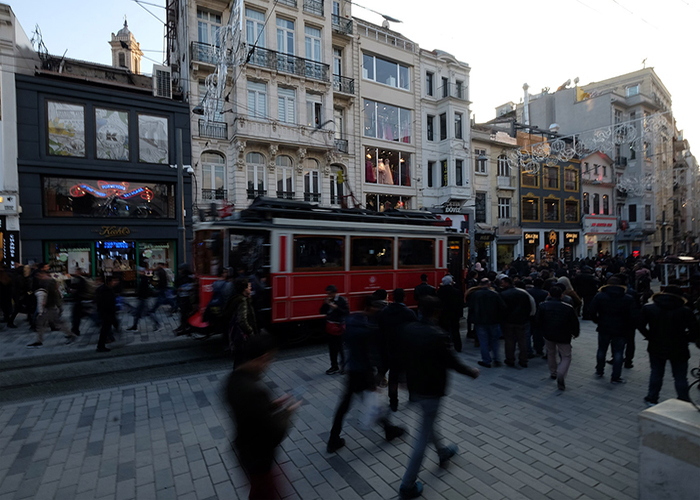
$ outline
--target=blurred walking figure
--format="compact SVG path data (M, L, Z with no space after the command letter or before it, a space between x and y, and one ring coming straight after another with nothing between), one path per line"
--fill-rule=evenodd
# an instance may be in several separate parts
M150 317L153 323L155 333L160 330L160 325L155 314L148 308L148 301L151 295L151 289L148 277L146 276L144 268L139 268L139 280L137 294L138 303L133 312L134 317L132 326L127 330L134 331L138 330L138 324L141 317L146 316Z
M192 314L193 306L197 292L193 273L188 264L180 264L179 271L175 284L177 296L177 306L180 312L180 325L175 331L176 335L182 335L189 334L191 329L189 319Z
M82 317L86 315L84 302L88 300L88 283L83 274L83 271L78 267L76 267L75 272L71 275L71 279L69 283L69 288L74 299L72 314L72 325L71 330L76 336L80 336L80 325Z
M450 336L454 347L457 352L462 352L462 342L460 332L460 320L463 316L464 305L462 292L454 285L454 281L452 276L448 275L442 278L442 284L437 293L437 298L440 299L443 305L443 310L440 319L440 327L444 329Z
M422 297L427 296L436 296L436 289L432 285L428 284L428 278L427 274L421 274L420 278L422 282L416 286L414 290L414 300L418 303Z
M35 342L27 346L31 348L35 348L42 347L44 335L52 324L63 332L67 340L67 344L75 341L76 335L70 331L68 324L62 319L60 309L61 300L60 295L56 281L49 276L44 269L40 269L36 274L36 284L37 288L34 293L36 297L37 305L37 338Z
M272 472L276 449L286 436L291 416L301 403L293 401L288 395L272 401L270 392L261 381L261 377L272 362L276 351L272 337L266 334L249 338L247 346L249 359L241 363L229 376L226 386L226 399L233 412L236 429L235 447L240 463L248 475L250 485L249 500L267 500L281 498L276 485L276 477Z
M535 299L524 290L514 287L511 277L502 277L501 282L502 291L501 296L505 304L507 312L501 324L502 331L505 341L505 364L511 367L515 367L515 346L518 345L519 365L525 369L528 365L527 342L526 326L536 311Z
M248 279L244 277L239 277L234 280L233 287L233 296L227 304L224 313L225 317L229 319L229 327L228 331L229 345L234 358L234 369L247 360L247 344L250 338L258 334L258 330L256 322L255 314L250 296L252 290L251 285Z
M593 299L598 291L600 285L599 281L593 273L593 269L589 266L582 266L582 272L575 277L573 285L574 289L579 297L583 300L582 319L585 320L590 320L591 316L590 307Z
M345 365L345 353L343 349L343 340L342 336L345 329L345 320L349 313L349 306L347 300L338 294L337 286L333 285L328 285L325 290L327 294L326 298L320 309L320 314L326 315L326 332L328 336L329 352L331 365L325 374L332 375L344 369ZM340 355L340 368L338 364L338 355Z
M694 340L700 349L700 334L697 321L692 311L685 306L686 300L680 287L674 286L667 286L664 292L653 295L650 303L644 306L641 313L640 330L648 342L648 350L651 370L647 395L644 399L649 406L654 405L658 403L659 394L662 386L666 362L670 361L676 391L678 399L689 402L689 389L687 377L689 353L688 343Z
M477 363L490 369L492 360L495 366L500 366L499 340L501 336L500 322L506 313L506 306L501 296L490 287L490 282L488 278L482 278L476 290L470 291L467 296L468 314L474 324L480 346L482 360Z
M96 300L97 312L101 322L99 339L96 352L111 352L106 346L107 342L111 342L115 339L112 334L112 327L118 330L119 327L117 315L117 297L114 288L117 283L117 278L112 275L104 277L104 284L97 289L96 296Z
M451 347L449 337L445 331L438 326L442 306L440 300L434 297L424 297L420 304L421 320L405 326L401 336L404 346L408 388L411 401L416 402L420 407L422 415L419 432L416 438L406 471L402 480L399 491L402 498L416 498L422 494L423 486L417 479L428 442L432 440L437 450L441 467L445 466L450 458L456 454L458 448L454 445L443 446L435 428L435 423L441 399L445 394L447 382L447 370L451 369L474 378L479 377L479 370L462 364Z
M169 284L168 275L163 263L158 263L156 269L153 274L155 281L156 281L155 286L157 293L157 299L151 311L153 314L162 305L170 305L170 311L171 315L177 308L177 305L171 290L170 291Z
M572 352L571 339L579 336L579 321L572 306L562 301L562 287L552 286L549 292L549 297L545 302L541 303L537 312L537 321L541 327L546 344L548 364L551 378L556 379L559 390L565 390L565 379L572 360ZM561 359L557 365L557 352Z

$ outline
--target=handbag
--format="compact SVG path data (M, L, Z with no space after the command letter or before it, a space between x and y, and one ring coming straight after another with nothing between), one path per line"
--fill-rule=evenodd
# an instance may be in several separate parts
M343 334L345 330L345 324L332 322L326 321L326 332L330 335L335 336L339 336Z

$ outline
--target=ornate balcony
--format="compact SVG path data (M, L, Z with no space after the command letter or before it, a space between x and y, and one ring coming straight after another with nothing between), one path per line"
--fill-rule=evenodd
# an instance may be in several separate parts
M216 53L219 48L215 46L195 41L191 42L191 43L191 58L193 61L202 62L208 64L215 65L217 61L217 57Z
M263 189L247 189L247 198L250 199L254 199L259 196L265 196L267 193L267 191Z
M330 76L329 65L314 61L258 47L255 47L247 60L250 64L263 67L285 73L293 74L302 77L315 79L330 82Z
M335 149L334 131L293 124L287 124L265 120L258 121L254 118L249 118L241 116L234 122L232 135L235 137L254 142L262 141L283 144L290 144L313 149L330 151Z
M292 191L279 191L279 189L276 193L276 197L279 199L284 199L291 200L295 199L295 193Z
M353 30L352 21L344 18L340 16L333 14L332 17L332 26L334 31L338 33L348 35L352 35Z
M305 192L304 195L304 201L311 202L320 202L321 200L321 194L319 193L313 193Z
M227 190L221 189L202 189L202 200L223 200L227 199Z
M224 140L228 139L228 133L227 124L224 122L206 122L206 120L199 119L199 136L204 137Z
M322 0L304 0L304 11L321 16L325 15L324 14L324 8Z
M333 87L334 91L343 93L348 94L355 94L354 79L349 78L338 75L333 75Z

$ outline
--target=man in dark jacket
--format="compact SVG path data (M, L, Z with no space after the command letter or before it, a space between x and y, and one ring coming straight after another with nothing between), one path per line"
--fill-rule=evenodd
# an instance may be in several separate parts
M329 352L331 365L325 374L332 375L344 370L345 360L345 354L342 344L342 335L345 329L345 320L349 313L349 305L346 299L338 294L337 286L333 285L328 285L325 290L327 294L326 298L320 309L320 314L326 315L326 332L328 336ZM338 355L340 355L340 369L338 363Z
M418 303L422 297L427 296L436 296L436 289L432 286L428 284L428 278L427 274L421 274L420 278L422 282L414 288L414 300Z
M687 375L689 354L688 343L694 340L700 349L700 334L697 321L692 311L686 305L686 301L682 294L682 290L676 286L668 286L663 293L653 295L650 303L645 305L642 309L639 329L648 341L648 350L651 370L648 393L644 400L650 405L657 404L662 385L666 362L670 360L678 399L690 402Z
M476 332L480 345L482 360L477 363L490 369L492 360L495 366L500 366L499 341L501 335L500 322L506 311L505 303L499 294L490 288L490 281L483 277L477 289L469 292L467 296L468 315L475 325Z
M437 292L437 296L441 301L443 305L443 310L439 320L440 326L450 335L454 347L457 352L462 352L462 342L460 332L460 320L463 316L464 305L462 292L454 285L454 281L452 276L448 275L442 278L442 285Z
M535 355L544 356L544 338L542 334L540 325L535 321L533 316L530 323L530 332L528 336L528 349L529 355ZM538 277L533 280L533 287L526 291L534 298L536 307L537 309L540 304L546 300L549 294L543 288L544 280Z
M33 343L26 346L32 348L38 348L43 346L43 338L50 325L62 330L67 340L67 344L75 341L76 335L71 332L66 322L62 320L60 309L61 298L56 281L47 274L44 270L40 269L37 273L36 278L36 284L37 288L34 293L37 301L37 340Z
M415 313L404 304L405 292L403 288L398 288L393 291L393 302L377 314L380 337L384 342L385 360L386 364L385 369L389 369L388 392L391 411L397 411L398 405L398 388L400 376L405 368L403 361L402 345L400 337L400 331L407 324L417 321Z
M112 275L104 277L104 284L99 287L96 292L96 304L98 315L101 321L101 327L96 352L108 352L111 350L106 347L106 343L112 339L112 327L118 328L117 310L116 303L116 295L114 288L117 282L117 278Z
M536 311L535 301L526 291L513 286L513 280L509 277L502 277L501 282L502 291L501 295L506 307L507 313L504 317L501 326L505 342L505 364L511 367L515 367L515 345L518 344L519 358L519 365L525 369L528 365L527 345L526 332L526 326Z
M275 476L272 472L275 451L286 435L291 415L299 406L301 402L292 402L291 397L283 397L273 401L269 391L261 381L261 377L272 361L274 354L274 345L270 335L261 335L252 338L248 344L248 351L250 358L232 372L226 384L226 399L233 412L236 428L235 446L238 452L239 461L249 477L250 487L249 499L259 499L264 500L280 498L275 483Z
M411 401L418 403L421 408L422 417L420 427L399 492L402 498L414 498L421 495L424 486L417 479L428 441L432 440L437 450L441 466L445 465L450 458L458 451L455 445L442 446L434 427L441 398L445 395L447 380L447 370L451 369L474 378L479 377L479 370L462 364L450 346L449 337L438 325L441 308L440 300L432 297L424 297L420 304L422 317L420 322L408 324L404 329L402 335L406 355L407 381Z
M559 390L565 390L565 378L571 363L572 355L571 339L579 336L579 322L573 307L563 302L561 298L563 292L561 287L553 286L550 290L548 300L540 304L537 313L537 322L541 326L547 350L548 362L551 378L556 379ZM557 351L561 359L557 366Z
M73 306L71 323L72 325L71 330L76 336L80 336L80 324L85 312L84 305L84 301L87 300L87 292L88 284L83 272L79 267L76 267L75 272L71 275L71 279L69 283L69 287L74 300Z
M155 282L155 286L157 293L157 299L151 312L155 313L156 310L162 305L169 304L171 308L171 313L177 309L177 305L170 291L169 284L168 275L163 263L158 263L153 275Z
M137 291L137 295L138 303L133 314L134 318L132 326L127 330L134 331L138 330L138 324L141 317L145 315L150 317L153 323L155 333L160 330L160 325L155 314L150 311L148 307L148 300L151 295L151 289L148 277L146 276L144 268L139 268L139 281Z
M250 296L252 291L251 285L248 279L244 277L234 279L233 288L234 295L230 299L225 307L224 316L229 319L229 328L228 332L229 340L229 346L234 358L234 368L240 366L243 362L247 360L246 347L249 338L258 333L255 314Z
M608 284L602 287L591 303L590 312L592 320L597 324L598 338L598 344L596 370L596 375L601 378L604 374L605 359L609 344L611 345L613 354L613 365L611 383L617 384L626 382L621 378L625 343L630 331L634 332L634 320L633 316L634 302L631 296L626 293L627 289L623 284L623 279L617 274L608 279Z
M576 292L583 301L582 319L587 320L591 319L590 305L597 292L600 285L592 270L589 266L584 266L581 273L576 276L573 281L573 287Z

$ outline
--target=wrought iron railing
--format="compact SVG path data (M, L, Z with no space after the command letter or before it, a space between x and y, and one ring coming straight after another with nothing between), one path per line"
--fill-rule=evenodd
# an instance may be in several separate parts
M323 0L304 0L304 11L321 16L324 16Z
M448 83L438 89L438 95L441 99L450 97L461 100L466 100L466 88L464 84Z
M278 3L292 7L297 7L297 1L295 0L278 0Z
M349 94L355 94L354 79L349 78L333 74L333 87L335 91L344 93Z
M294 74L302 77L311 78L328 82L330 79L329 65L288 54L281 53L267 49L255 47L249 55L248 62L254 65L264 67L285 73Z
M254 199L258 196L265 196L267 193L267 191L263 189L247 189L247 198L250 199Z
M202 189L202 200L223 200L227 199L227 190L223 189Z
M205 120L200 119L198 124L199 126L199 136L204 137L227 140L228 136L227 123L223 122L208 122Z
M349 150L348 145L348 140L342 139L335 139L335 146L337 150L338 151L344 153L348 153Z
M292 200L295 198L295 193L292 191L279 191L279 189L276 193L277 198L281 199L285 199Z
M311 202L320 202L321 198L321 194L319 193L313 193L305 192L304 195L304 201Z
M353 31L352 20L346 19L338 15L334 14L332 16L332 26L335 31L344 34L351 35Z
M216 52L218 48L216 46L195 41L191 42L191 59L194 61L203 62L209 64L216 64L217 60Z

